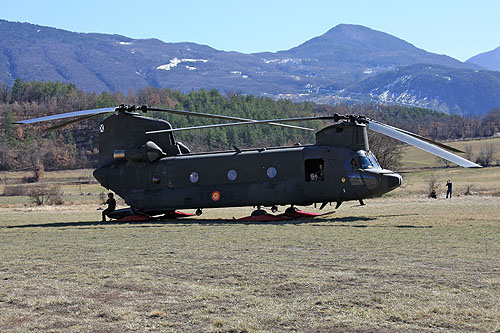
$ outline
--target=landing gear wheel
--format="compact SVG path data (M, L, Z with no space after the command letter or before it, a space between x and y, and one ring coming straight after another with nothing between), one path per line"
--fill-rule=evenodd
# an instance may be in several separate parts
M197 209L195 214L198 216L202 215L202 210L203 209L199 208Z
M278 207L275 205L274 204L271 208L272 213L276 213L278 211Z
M290 207L288 207L285 211L286 214L293 214L297 212L299 210L293 206Z
M255 216L268 215L268 214L265 210L261 209L258 209L254 211L251 214L251 216Z

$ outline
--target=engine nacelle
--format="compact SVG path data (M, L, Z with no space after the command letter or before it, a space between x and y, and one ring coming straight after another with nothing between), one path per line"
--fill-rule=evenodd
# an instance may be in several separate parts
M143 145L138 148L120 149L114 150L113 156L114 160L127 160L137 162L147 162L151 163L165 156L167 156L160 147L152 141L148 141Z

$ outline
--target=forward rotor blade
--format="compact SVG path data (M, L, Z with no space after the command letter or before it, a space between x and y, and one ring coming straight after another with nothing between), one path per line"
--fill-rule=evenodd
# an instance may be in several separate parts
M196 112L183 110L168 109L158 108L152 108L148 107L147 110L150 111L155 111L164 112L189 116L202 117L215 119L234 120L246 122L255 122L256 120L245 118L231 116L211 114L207 113ZM303 127L284 124L274 123L268 123L271 125L304 130L314 131L314 129Z
M466 153L463 151L458 149L444 144L424 137L408 131L388 125L387 124L379 123L380 124L411 136L426 142L444 149L450 151L457 153ZM372 120L371 122L375 122L378 123L378 122Z
M14 124L27 124L41 122L61 119L73 117L92 116L105 113L113 112L117 109L113 107L111 108L104 108L87 110L77 111L59 114L42 117L24 120L14 122Z
M369 128L374 131L388 136L411 145L452 162L457 164L463 167L473 167L480 168L481 166L468 160L447 151L431 143L422 140L414 136L405 133L393 127L384 124L369 120Z
M146 132L146 134L153 134L170 132L183 131L189 130L210 128L232 126L246 125L263 124L268 124L282 122L291 122L313 120L329 120L336 119L335 116L320 116L318 117L310 117L292 118L288 118L265 120L256 120L244 121L235 123L217 124L199 126L179 128L166 129Z

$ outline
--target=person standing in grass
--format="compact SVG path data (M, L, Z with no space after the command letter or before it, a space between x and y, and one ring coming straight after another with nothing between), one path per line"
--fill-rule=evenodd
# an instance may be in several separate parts
M116 209L116 201L114 198L114 197L113 193L108 193L108 199L105 203L109 206L106 209L102 211L102 222L106 222L106 216L110 213Z
M448 194L451 199L452 195L452 184L451 180L448 180L446 184L447 188L446 198L448 198Z

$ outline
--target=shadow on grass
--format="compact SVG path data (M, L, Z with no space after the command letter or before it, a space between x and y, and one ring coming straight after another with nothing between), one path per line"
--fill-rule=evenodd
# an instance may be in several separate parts
M378 215L374 217L349 217L335 218L334 220L328 219L317 218L313 221L320 222L336 222L333 224L321 225L317 224L312 226L325 227L342 227L365 228L369 227L384 228L414 228L418 229L425 228L432 228L432 226L427 226L405 225L376 225L354 224L345 224L351 222L356 222L377 220L379 218L387 218L385 217L395 218L409 216L415 216L418 214L393 214L389 215Z
M377 215L377 217L396 217L413 216L418 216L418 214L410 213L406 214L391 214L381 215Z
M323 225L313 224L310 226L323 227L341 227L362 228L399 228L406 229L404 228L413 229L424 229L433 228L433 226L426 226L404 225L372 225L356 224L352 225L346 224L337 224Z
M34 228L38 227L47 228L68 228L77 227L80 229L99 228L103 228L107 226L119 226L137 228L146 228L177 225L178 226L187 226L191 225L204 226L243 225L302 225L309 224L315 227L351 227L356 228L379 227L402 228L414 228L418 229L423 228L432 228L432 226L398 225L381 225L353 224L354 223L375 221L377 217L351 217L331 218L317 217L315 218L300 218L292 220L276 221L244 221L213 219L182 219L160 220L128 222L111 221L107 222L91 221L65 222L60 222L33 224L5 226L1 227L6 229L27 228ZM390 217L396 217L400 215L393 215Z
M189 225L210 226L233 225L297 225L324 222L330 222L334 223L339 222L365 222L375 220L377 218L369 217L351 217L333 218L317 217L315 218L300 218L291 220L275 221L244 221L217 219L171 219L167 220L133 221L122 222L118 221L111 221L107 222L93 221L63 222L59 222L32 224L19 225L3 226L2 228L10 229L19 228L31 228L35 227L54 228L77 227L95 227L102 228L106 226L120 226L143 227L156 227L164 225Z

